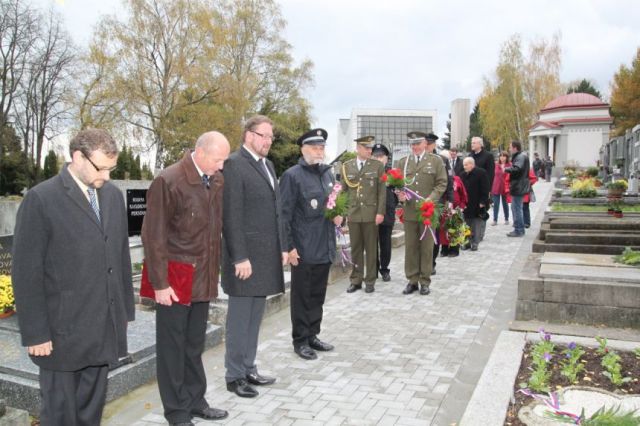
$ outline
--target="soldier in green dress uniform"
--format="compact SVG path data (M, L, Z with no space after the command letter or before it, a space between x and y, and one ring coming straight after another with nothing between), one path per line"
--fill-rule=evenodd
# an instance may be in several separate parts
M398 192L399 201L404 202L405 258L405 273L408 283L402 294L410 294L417 290L420 283L420 295L426 295L430 293L433 251L434 241L430 231L424 232L424 226L418 214L418 200L414 197L407 199L405 192ZM426 152L427 143L435 143L437 136L423 132L415 131L407 133L411 146L411 154L402 158L395 163L395 167L401 169L407 181L406 187L419 195L435 202L439 201L447 186L447 173L443 162L440 156ZM419 239L424 233L424 238Z
M362 282L365 282L365 292L369 293L373 292L377 274L377 226L384 220L386 194L385 185L381 180L384 170L384 164L371 158L374 136L365 136L355 140L357 157L344 163L341 172L341 179L343 186L349 195L349 210L347 219L349 230L352 261L354 265L350 277L350 285L346 292L351 293L362 288Z

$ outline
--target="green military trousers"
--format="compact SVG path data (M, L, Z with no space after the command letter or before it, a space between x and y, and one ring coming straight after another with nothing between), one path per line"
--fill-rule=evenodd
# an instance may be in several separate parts
M364 280L364 284L374 284L377 277L377 246L378 232L376 222L348 222L352 261L354 265L350 277L350 283L356 285L361 285Z
M431 232L427 229L422 240L420 238L426 228L422 222L405 220L404 224L405 236L405 274L410 284L419 284L429 286L431 282L431 278L434 240Z

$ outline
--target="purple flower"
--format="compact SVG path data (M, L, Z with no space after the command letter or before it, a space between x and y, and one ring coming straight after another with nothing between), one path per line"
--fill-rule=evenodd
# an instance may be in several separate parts
M543 328L540 328L539 330L540 338L546 341L550 341L551 339L551 334L546 332Z
M570 350L574 350L576 347L577 346L575 342L570 342L568 346L568 347Z
M544 358L546 362L549 362L551 360L552 356L552 355L547 352L544 353Z

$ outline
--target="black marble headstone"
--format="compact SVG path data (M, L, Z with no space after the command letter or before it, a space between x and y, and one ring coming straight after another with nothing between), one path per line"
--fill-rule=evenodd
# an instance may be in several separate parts
M127 205L128 229L129 236L140 235L143 221L146 210L146 197L147 189L127 189L126 193Z
M11 275L12 256L11 252L12 248L12 235L8 235L4 236L0 236L0 275Z

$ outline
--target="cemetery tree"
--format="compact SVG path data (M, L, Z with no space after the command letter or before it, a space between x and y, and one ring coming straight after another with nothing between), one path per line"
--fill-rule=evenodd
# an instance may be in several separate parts
M6 124L11 120L15 101L21 94L20 86L29 62L29 56L37 37L38 25L38 17L36 11L29 7L23 0L0 0L0 129L4 129ZM0 158L4 152L0 150Z
M449 114L449 118L446 123L447 131L446 130L445 135L442 139L443 144L443 148L448 150L451 146L451 114Z
M465 143L465 147L457 147L460 149L464 149L468 152L471 151L471 138L475 136L483 137L485 144L489 143L489 150L490 148L490 141L486 138L483 130L480 109L480 105L479 101L476 103L472 112L470 115L470 132Z
M99 25L85 60L92 64L91 70L94 74L88 77L79 120L84 123L108 119L114 114L119 115L118 119L133 127L133 131L143 139L147 138L156 149L155 168L162 168L165 163L165 152L172 141L169 133L171 116L180 110L212 98L217 91L215 59L217 48L213 41L212 26L216 16L204 0L128 0L125 4L129 16L123 21L110 17L104 17ZM181 95L188 87L194 95L188 99Z
M9 124L5 124L0 130L0 145L4 153L0 158L0 195L5 195L20 194L23 189L27 188L31 185L32 179L30 172L30 160L28 156L22 149L20 140L15 131Z
M70 105L67 101L68 94L71 90L72 69L74 65L74 48L70 36L64 28L61 18L51 10L48 15L40 17L38 33L29 56L29 63L21 80L20 86L22 95L17 100L14 105L16 123L30 155L35 162L35 181L41 180L41 167L42 151L45 139L51 139L57 135L69 116Z
M130 177L128 177L132 180L140 180L142 175L142 173L140 165L140 156L136 154L135 158L131 158ZM131 149L129 152L131 157L133 155L131 151Z
M622 64L617 72L614 76L611 86L611 111L614 121L614 136L624 135L625 131L632 128L640 122L640 48L638 48L635 56L630 67Z
M59 169L58 168L58 158L54 150L50 150L44 160L43 175L43 179L48 179L58 174Z
M585 93L590 94L602 99L602 95L595 87L590 80L584 79L578 82L577 81L570 84L567 90L566 94L577 93Z
M491 139L493 146L503 149L507 147L511 140L517 139L526 144L528 129L535 121L538 112L545 104L563 92L559 77L560 64L561 66L559 35L554 35L551 41L541 40L531 43L527 57L523 54L520 36L514 34L502 47L493 79L486 78L483 91L479 101L482 120L482 126L486 136Z

